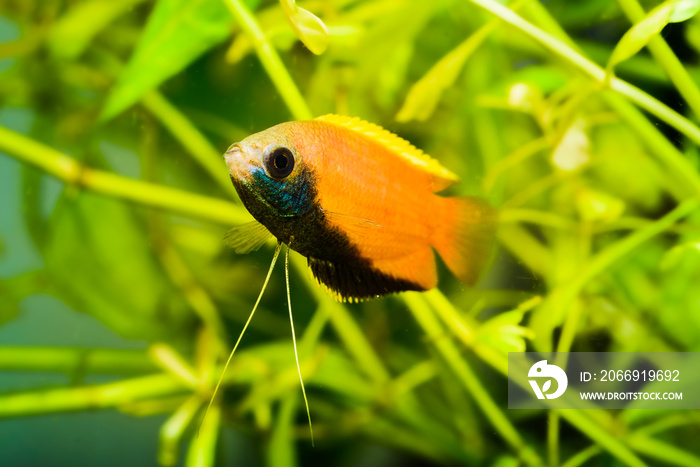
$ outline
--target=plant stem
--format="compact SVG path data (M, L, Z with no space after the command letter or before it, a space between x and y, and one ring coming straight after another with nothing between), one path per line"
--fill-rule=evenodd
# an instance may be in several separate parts
M621 430L620 423L614 419L606 411L589 411L589 415L579 410L561 410L556 412L558 417L566 420L578 430L619 459L628 465L637 466L645 465L635 456L633 452L612 434ZM424 292L422 297L434 308L440 307L444 309L443 321L450 323L459 320L459 315L455 309L439 291ZM495 352L488 354L489 358L484 358L484 352L474 348L475 353L487 363L500 372L507 376L509 370L507 357L503 353ZM458 337L465 337L465 332L458 332ZM462 338L465 345L469 345L470 340ZM524 381L515 380L522 385ZM558 458L558 454L549 458ZM554 436L550 432L548 436ZM443 341L447 340L441 336Z
M700 465L700 458L690 453L665 442L656 439L641 435L632 435L628 441L631 447L635 450L652 458L660 460L665 464L689 467L695 467Z
M683 201L688 194L687 189L692 189L692 193L700 194L700 177L694 165L660 132L658 128L643 115L641 111L621 96L613 92L602 92L601 96L627 123L668 168L673 176L682 183L668 187L670 191L678 201ZM564 31L539 2L531 2L528 6L528 13L536 18L539 24L545 25L550 34L557 37L575 51L576 47ZM648 71L658 69L647 66L643 68ZM518 200L522 202L522 196L518 196ZM567 55L561 58L568 59ZM631 60L639 59L636 57Z
M547 434L548 458L549 467L555 467L559 466L559 436L560 418L557 412L553 411L549 411L548 415Z
M551 347L550 339L551 331L570 311L573 302L587 284L617 261L645 242L669 228L675 223L698 209L699 203L698 199L693 198L682 203L661 219L633 233L597 254L580 270L572 280L553 290L544 302L532 315L531 326L537 335L536 343L539 349L545 351Z
M571 308L562 327L562 332L560 336L556 351L560 353L569 353L578 330L578 326L581 321L581 318L585 308L581 305L576 303L572 303ZM566 365L567 361L562 361L560 366Z
M585 464L591 459L602 452L601 448L596 445L592 445L587 448L580 451L568 459L561 467L578 467Z
M139 401L187 392L189 388L178 379L168 374L158 374L137 378L129 379L111 383L73 388L61 388L17 393L0 396L0 418L5 418L41 414L107 408L130 404Z
M697 425L700 421L697 412L679 412L656 420L635 430L634 434L643 434L647 436L687 425ZM631 414L639 413L639 410L627 410L623 412L621 419L628 425L633 425L639 422L628 416Z
M700 195L700 176L696 168L667 138L663 136L653 124L636 108L624 99L612 93L602 93L603 98L627 123L637 134L644 143L655 153L657 157L669 170L674 179L680 182L678 187L669 187L669 191L678 201L682 201L690 194Z
M647 46L654 58L663 69L668 77L688 104L697 117L700 117L700 91L688 72L661 35L658 35L650 40ZM632 23L635 24L642 20L646 14L643 8L637 0L618 0L619 6Z
M193 194L180 190L124 177L111 173L84 167L74 159L52 148L0 126L0 149L21 161L35 166L68 184L72 184L104 194L151 207L169 210L190 216L208 220L226 225L249 222L251 218L244 208L233 203L214 198Z
M245 32L253 45L260 60L267 73L296 121L311 119L313 116L305 101L275 49L269 42L253 16L245 5L239 0L225 0L226 4Z
M530 223L561 230L573 230L576 225L574 221L569 218L549 212L531 209L515 208L510 209L504 209L499 212L499 221L501 224L522 223Z
M442 357L458 378L467 391L474 399L486 417L503 438L520 456L523 461L529 465L542 465L542 462L534 451L525 443L516 429L495 403L479 380L477 376L467 363L461 356L451 340L445 336L445 330L440 324L423 297L415 293L408 292L404 295L404 299L414 317Z
M191 397L175 411L161 427L159 435L158 460L160 465L168 467L176 465L179 457L180 445L182 437L202 405L202 399L198 394Z
M678 206L672 211L662 218L650 225L637 231L602 251L593 257L591 261L580 271L576 278L572 283L568 284L569 294L577 295L588 282L598 275L609 268L612 264L626 255L645 242L666 230L678 221L689 215L694 211L698 209L700 205L699 199L691 199L684 202Z
M616 434L614 429L610 427L602 428L599 421L585 415L583 411L579 410L558 410L557 412L561 418L565 419L579 431L596 443L596 445L606 450L625 464L634 467L646 467L646 464L637 457L620 439L619 433Z
M494 0L469 0L473 3L484 9L529 36L562 60L569 63L601 85L605 85L607 79L605 70L585 57L564 41L548 33L525 20L511 9ZM675 128L687 136L697 144L700 144L700 129L687 119L645 92L616 77L610 77L609 88L626 97L639 106Z
M0 351L0 371L56 371L71 374L79 371L90 373L117 374L129 374L155 371L157 367L149 361L144 351L135 350L92 349L60 347L11 347L1 346Z
M197 163L201 166L222 189L226 193L233 199L239 199L231 183L222 160L222 151L217 151L195 126L174 106L155 90L144 96L141 101L145 108L149 111L161 122L192 156Z
M488 170L485 174L481 186L483 192L488 194L492 192L503 173L517 167L524 161L546 150L551 148L551 143L545 136L532 140L520 147L516 149L509 154L493 163L492 165L488 166Z
M180 289L183 296L189 305L206 325L210 327L216 342L217 348L222 348L226 340L225 326L221 320L221 315L214 301L189 268L175 247L168 242L164 242L155 247L166 271L175 285Z
M266 465L270 467L294 467L299 464L296 461L297 457L295 447L294 424L298 399L298 393L293 393L283 399L278 412L277 421L274 425L272 431L267 449L267 461Z
M192 388L196 388L200 385L200 381L194 370L188 362L177 352L169 345L162 343L155 343L149 349L149 355L159 366Z
M549 249L529 231L525 228L516 224L502 226L498 233L498 240L532 271L545 277L547 277L552 264L552 255Z
M216 447L221 419L221 409L219 404L215 404L209 408L208 414L202 422L199 432L192 437L185 464L188 467L209 467L215 465Z

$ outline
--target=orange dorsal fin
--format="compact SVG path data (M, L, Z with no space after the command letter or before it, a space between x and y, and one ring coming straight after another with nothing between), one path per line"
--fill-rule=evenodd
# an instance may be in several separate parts
M440 198L440 206L438 220L432 241L433 245L453 274L466 284L473 285L491 257L495 237L497 222L497 211L483 200L472 197L454 197L452 198Z
M379 126L356 117L349 117L331 114L315 118L317 120L337 125L363 135L369 139L382 145L413 165L420 168L431 175L435 191L439 191L459 181L458 176L444 167L437 161L402 138Z

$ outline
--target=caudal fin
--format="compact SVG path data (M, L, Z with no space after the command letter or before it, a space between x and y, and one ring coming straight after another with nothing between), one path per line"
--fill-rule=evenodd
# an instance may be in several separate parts
M453 274L466 284L473 285L486 265L490 257L494 243L497 223L497 211L483 200L472 197L453 197L451 198L440 198L440 205L438 221L433 240L433 245Z

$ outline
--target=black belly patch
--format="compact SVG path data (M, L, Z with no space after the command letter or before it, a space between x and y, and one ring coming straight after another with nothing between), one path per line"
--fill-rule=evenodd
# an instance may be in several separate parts
M424 291L424 288L410 281L390 276L367 265L335 262L308 257L308 264L314 277L322 284L326 286L335 295L337 299L355 301L408 290L419 291Z

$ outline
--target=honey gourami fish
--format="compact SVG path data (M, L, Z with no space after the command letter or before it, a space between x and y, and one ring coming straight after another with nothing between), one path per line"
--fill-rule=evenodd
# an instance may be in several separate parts
M355 118L327 115L312 120L283 123L251 136L231 146L225 154L225 160L233 183L244 205L258 222L234 228L227 237L227 242L239 252L251 251L263 244L270 234L307 258L310 269L317 280L329 288L337 298L355 300L408 290L425 291L438 285L434 248L452 272L464 283L473 284L490 256L496 224L495 211L484 201L471 197L445 197L435 194L459 180L456 176L406 141L376 125Z

